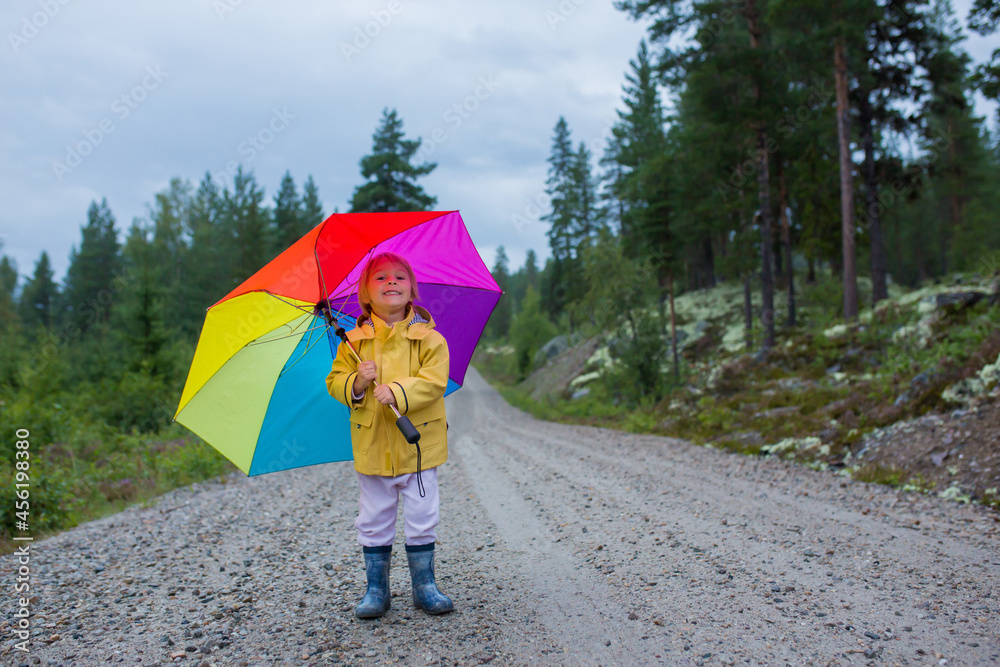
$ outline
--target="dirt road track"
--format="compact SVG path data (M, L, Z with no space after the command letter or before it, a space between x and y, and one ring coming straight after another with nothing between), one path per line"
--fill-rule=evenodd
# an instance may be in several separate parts
M661 438L540 422L508 407L473 371L464 388L449 398L451 460L441 470L443 522L439 530L438 579L459 610L445 617L430 618L410 608L405 558L399 548L392 568L393 608L381 621L359 622L350 613L363 588L363 572L351 522L356 511L356 485L349 464L336 464L174 491L150 507L136 508L35 544L31 563L34 595L30 654L13 650L11 593L7 598L0 653L5 664L258 665L352 664L669 665L986 665L1000 663L1000 540L995 512L868 485L770 460L756 460ZM12 583L17 564L9 555L2 560L4 580Z

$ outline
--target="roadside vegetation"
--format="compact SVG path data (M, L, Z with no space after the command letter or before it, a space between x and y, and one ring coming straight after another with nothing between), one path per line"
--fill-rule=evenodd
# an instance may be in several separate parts
M958 500L1000 506L1000 440L1000 273L989 276L960 276L908 292L893 288L893 296L862 312L856 324L841 325L829 306L837 285L831 278L803 289L798 327L777 327L776 344L765 359L755 350L760 331L752 330L743 338L740 288L728 285L687 293L676 300L680 369L676 377L671 361L661 362L657 394L639 395L638 357L622 351L634 344L627 325L587 334L564 335L546 341L531 353L532 363L526 376L519 373L517 346L503 342L482 346L474 363L513 405L544 419L660 434L753 456L777 456L863 480L939 494ZM670 337L666 332L658 339L669 360Z

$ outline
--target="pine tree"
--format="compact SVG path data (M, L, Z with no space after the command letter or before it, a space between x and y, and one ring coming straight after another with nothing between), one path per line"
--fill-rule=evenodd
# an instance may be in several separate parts
M966 262L971 262L979 249L967 243L977 237L976 230L968 228L967 207L986 184L990 158L985 148L979 120L972 114L970 58L958 45L963 38L948 0L939 0L935 5L930 37L926 54L920 63L926 68L929 91L921 112L921 146L924 150L924 170L929 179L929 187L938 203L939 219L948 223L940 225L936 241L929 249L937 253L938 272L945 273Z
M617 112L618 120L612 129L612 136L601 162L608 167L609 213L617 216L626 254L633 257L643 254L645 245L640 228L644 226L639 217L649 205L649 193L642 190L643 177L641 173L653 159L666 150L666 140L664 130L665 119L658 88L646 41L642 40L635 60L630 61L631 72L627 73L622 98L625 109Z
M19 279L15 261L5 255L0 260L0 330L5 330L17 320L17 313L15 297Z
M1000 3L995 0L975 0L968 16L968 23L970 28L983 36L988 36L996 32L1000 23ZM980 65L975 72L976 87L985 97L1000 103L1000 47L992 52L990 62ZM997 119L1000 120L1000 104L997 108Z
M27 282L22 291L19 302L19 312L21 321L28 327L39 326L48 328L54 324L54 308L59 296L59 290L53 279L54 275L47 252L43 251L36 263L33 275Z
M509 277L509 290L505 295L511 303L511 313L518 311L526 291L528 287L533 287L537 293L541 291L541 278L538 263L537 255L533 249L529 249L526 254L525 264Z
M372 153L360 160L361 176L368 182L356 188L351 200L350 212L424 211L435 205L437 200L424 192L423 188L415 183L416 179L432 172L436 167L436 163L410 164L420 147L421 140L404 140L403 123L394 110L384 109L380 125L374 133Z
M130 278L122 293L120 306L114 312L115 331L126 341L123 351L131 371L146 371L153 376L164 375L169 368L164 353L170 338L166 325L169 320L166 302L170 289L162 279L161 255L156 246L155 231L144 226L137 219L130 228L123 251L123 255L127 271Z
M224 226L227 235L231 240L231 245L227 247L227 251L233 253L233 271L230 282L230 289L241 283L265 265L274 256L272 252L273 244L270 227L270 211L263 206L264 192L257 184L253 172L244 172L240 166L234 179L234 188L231 193L226 189L223 194L225 215Z
M559 263L570 259L573 251L571 237L574 213L573 208L574 193L573 170L575 159L572 148L569 128L564 118L560 117L555 127L551 153L548 159L549 167L546 183L546 192L550 197L551 211L540 217L551 224L547 233L553 258Z
M275 232L275 244L272 254L277 255L289 247L305 234L311 227L307 227L303 218L302 204L292 177L290 171L286 171L283 177L278 191L274 198L274 206L273 213Z
M830 72L834 84L840 172L843 311L845 319L852 320L858 317L858 293L856 265L856 217L852 155L851 107L850 98L851 81L867 71L868 44L866 40L868 28L879 21L878 6L869 0L842 0L831 3L815 3L808 0L779 0L770 8L783 27L786 40L799 54L801 64Z
M526 287L534 287L537 291L540 286L540 274L537 259L537 255L533 249L529 249L526 254L526 258L524 268L524 282Z
M79 248L72 249L63 292L63 311L68 322L78 327L81 333L85 333L95 325L102 325L109 322L114 300L122 275L122 255L114 218L106 199L99 205L93 201L88 210L88 222L82 229L82 238Z
M573 236L576 217L576 204L577 192L575 168L578 164L578 156L573 152L569 129L564 117L560 117L555 126L545 192L550 196L551 210L540 218L551 225L547 232L552 258L553 268L542 297L543 304L555 314L561 313L571 299L568 292L573 272L572 267L574 252Z
M497 248L495 262L491 273L501 290L505 293L500 299L490 318L489 325L492 337L499 339L504 339L508 337L512 315L511 299L508 293L510 286L510 275L507 255L502 245Z
M884 207L879 200L881 166L885 159L884 138L886 133L902 129L907 122L897 106L900 101L915 101L920 92L920 80L912 54L920 50L927 37L926 16L922 7L924 0L882 0L869 15L869 23L865 28L864 59L859 69L853 94L864 155L862 170L866 202L857 215L859 229L868 234L873 304L888 297L888 262L882 222Z
M311 230L323 221L325 217L322 203L319 197L318 189L311 174L307 179L303 189L300 217L302 224L303 234Z
M600 203L598 191L599 184L591 169L591 154L584 143L580 142L577 152L573 156L571 171L573 190L573 217L570 230L571 244L574 256L578 258L583 249L593 244L606 227L606 214Z
M225 217L225 201L211 175L206 173L191 199L189 212L185 217L186 235L189 240L189 249L184 258L184 280L181 285L176 321L184 332L193 336L203 324L206 309L225 295L231 287L229 279L233 272L232 245L224 227Z
M165 308L172 313L179 313L183 306L186 258L189 248L186 235L187 219L191 210L191 183L174 177L165 191L156 194L151 209L151 222L149 251L154 259L151 263L157 271L157 280L165 295ZM128 262L123 250L123 258L127 272ZM172 317L171 322L177 322Z

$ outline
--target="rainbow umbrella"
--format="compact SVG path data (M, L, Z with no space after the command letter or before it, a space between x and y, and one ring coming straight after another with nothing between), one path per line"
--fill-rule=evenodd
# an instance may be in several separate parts
M348 409L329 395L325 383L338 343L322 312L329 306L335 321L350 330L361 312L355 288L366 259L380 252L394 252L408 259L414 270L421 298L417 303L429 311L449 345L450 369L447 394L462 386L470 358L501 292L476 250L459 212L335 213L214 305L209 308L175 418L221 452L247 475L255 475L315 464L352 459Z

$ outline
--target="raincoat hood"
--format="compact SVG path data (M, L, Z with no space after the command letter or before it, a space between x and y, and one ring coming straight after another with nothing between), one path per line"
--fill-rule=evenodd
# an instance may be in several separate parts
M425 338L434 330L436 325L430 313L422 307L414 305L408 307L404 316L400 321L394 324L392 328L396 329L409 340L421 340ZM390 326L373 313L369 315L362 315L357 318L356 327L347 333L348 339L354 342L375 337L376 321L381 328Z

